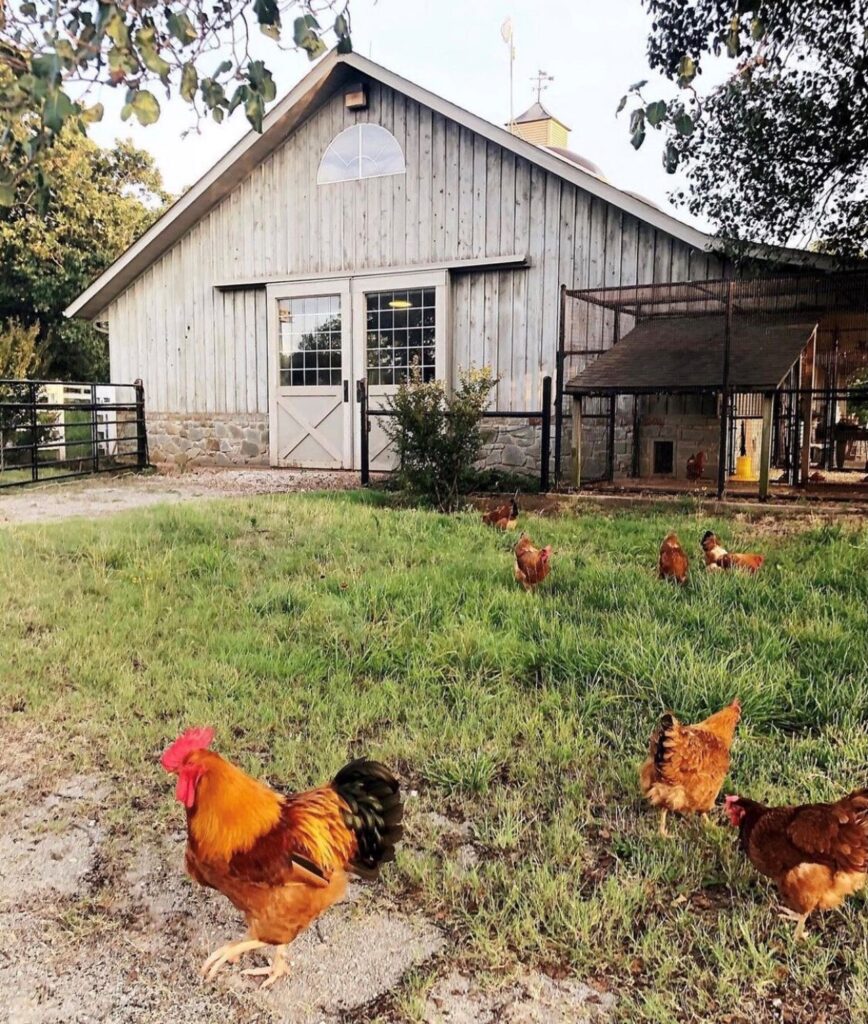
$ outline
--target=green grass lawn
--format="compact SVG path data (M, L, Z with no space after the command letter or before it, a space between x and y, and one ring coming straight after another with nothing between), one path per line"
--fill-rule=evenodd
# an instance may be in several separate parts
M860 896L842 911L813 919L807 942L797 947L787 924L776 919L774 893L742 859L721 813L710 827L674 820L669 842L656 835L657 817L638 798L636 773L656 718L666 708L694 720L740 695L745 709L726 788L774 803L832 798L868 780L868 531L824 527L786 534L684 512L528 519L533 538L554 545L552 576L532 596L512 580L511 538L483 529L475 515L452 517L392 507L377 494L324 496L279 496L160 509L98 521L0 531L0 708L35 720L122 781L131 802L123 827L134 830L157 818L179 819L156 755L184 725L209 722L217 728L219 749L277 785L296 789L325 781L350 756L364 751L396 766L419 799L410 801L408 841L385 884L402 900L425 909L451 930L465 961L481 969L505 970L520 961L602 982L620 997L620 1018L639 1021L856 1020L868 1013L868 909ZM697 541L705 528L715 528L732 548L759 546L770 557L758 577L701 572ZM684 591L658 582L652 572L661 538L673 526L693 557L694 575ZM469 821L481 856L475 867L462 866L423 812L434 811Z

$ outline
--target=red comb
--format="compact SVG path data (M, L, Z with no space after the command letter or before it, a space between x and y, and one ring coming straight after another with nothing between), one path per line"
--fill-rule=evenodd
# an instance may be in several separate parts
M209 727L190 728L179 736L165 751L160 760L161 765L166 771L173 772L179 771L188 755L195 751L208 748L214 738L214 730Z
M727 808L731 806L732 804L737 803L740 799L738 795L726 795L724 802Z

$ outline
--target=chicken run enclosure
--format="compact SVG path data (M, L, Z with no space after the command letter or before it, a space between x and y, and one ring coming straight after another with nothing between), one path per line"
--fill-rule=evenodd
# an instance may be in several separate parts
M761 278L674 282L585 289L562 288L555 418L555 467L560 483L580 488L677 491L703 489L746 496L810 492L825 496L868 497L868 272L814 273Z

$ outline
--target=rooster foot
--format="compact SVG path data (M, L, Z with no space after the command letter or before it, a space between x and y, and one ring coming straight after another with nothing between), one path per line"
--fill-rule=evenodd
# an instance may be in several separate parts
M805 935L806 925L808 914L800 914L786 907L779 908L778 918L796 923L796 927L794 935L795 942L803 939Z
M252 968L242 971L242 975L250 977L266 977L261 986L263 990L269 987L282 977L289 973L289 966L286 960L283 946L278 946L275 950L271 965L267 967Z
M267 944L257 940L245 939L233 943L229 943L216 949L205 961L200 969L200 974L204 981L213 979L223 966L228 962L235 962L239 956L246 952L258 949Z
M660 813L659 824L659 835L664 838L669 838L670 834L667 829L667 810L662 809Z

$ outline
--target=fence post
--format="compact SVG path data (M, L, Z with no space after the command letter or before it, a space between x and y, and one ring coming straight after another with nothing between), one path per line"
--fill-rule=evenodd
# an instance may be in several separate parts
M362 486L369 486L370 479L369 460L369 428L367 382L364 378L357 380L357 398L360 414L360 473Z
M134 382L136 411L137 464L139 469L147 468L149 464L149 456L145 414L145 403L143 382L141 378L137 378ZM117 420L117 411L114 416Z
M31 473L33 482L38 482L38 423L36 407L37 389L34 383L29 384L30 410L31 448Z
M560 485L561 473L563 421L563 409L565 330L567 288L565 284L561 284L560 293L559 326L556 365L555 414L554 469L554 481L556 491Z
M540 493L545 493L549 491L550 458L552 403L552 377L546 375L543 379L542 400L542 423L541 456Z
M90 415L91 427L92 463L94 473L99 472L99 452L97 422L97 416L96 385L92 383L90 387L91 403Z

